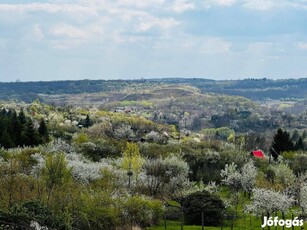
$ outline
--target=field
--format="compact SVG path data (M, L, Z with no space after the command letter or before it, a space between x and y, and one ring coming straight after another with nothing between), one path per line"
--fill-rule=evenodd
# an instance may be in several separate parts
M244 223L236 223L232 229L230 226L226 227L212 227L206 226L205 225L204 230L238 230L261 230L261 223L260 219L257 219L253 218L253 221L251 227L248 222L244 227ZM146 228L146 230L166 230L164 229L171 230L180 230L181 228L180 222L174 221L167 221L166 228L165 227L164 223L159 225L160 226L150 227ZM184 230L202 230L202 226L197 226L193 225L193 226L184 225ZM271 229L278 230L282 230L283 228L279 226L277 227L271 227ZM294 227L293 229L297 230L300 229L304 229L300 227ZM303 226L305 230L307 226L307 223L306 222ZM284 229L290 229L288 228L284 227L286 228ZM267 229L267 228L268 227L264 228Z

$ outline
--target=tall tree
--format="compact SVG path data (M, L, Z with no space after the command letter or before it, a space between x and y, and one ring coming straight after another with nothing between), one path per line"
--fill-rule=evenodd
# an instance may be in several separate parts
M291 139L293 142L297 142L300 136L298 131L299 130L295 129L291 137Z
M305 148L304 143L302 137L299 137L299 138L296 143L294 147L295 150L304 150Z
M32 121L29 119L26 124L25 126L24 137L24 144L27 146L34 146L38 144L37 132L36 131L34 128Z
M277 159L280 154L282 154L282 152L294 150L294 145L290 138L290 136L288 132L287 131L283 131L280 127L277 131L277 132L274 137L271 147L271 153L275 160L276 159Z
M131 178L134 174L136 179L137 179L140 172L142 166L143 160L140 155L140 153L138 145L135 143L133 143L127 142L125 150L123 154L123 159L122 166L126 171L127 169L128 180L129 178L128 185L130 189Z
M42 143L48 142L49 138L48 133L48 129L46 124L44 120L45 119L41 119L38 130L39 136L40 139Z
M22 125L25 125L27 121L26 117L22 108L19 113L18 118Z
M23 127L22 124L15 111L12 112L11 120L12 128L11 133L12 139L14 142L16 146L22 145L21 144L21 136Z

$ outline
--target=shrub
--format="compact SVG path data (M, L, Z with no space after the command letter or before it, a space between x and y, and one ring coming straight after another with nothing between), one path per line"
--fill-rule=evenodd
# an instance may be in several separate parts
M214 195L213 195L206 191L199 192L193 193L186 197L184 201L183 205L185 220L186 224L193 225L200 225L202 221L202 212L204 219L204 224L210 226L217 226L221 224L223 219L223 215L225 210L225 206L220 198Z
M126 223L128 224L137 225L143 227L150 226L156 224L158 224L160 219L161 219L163 212L162 206L160 201L154 200L152 200L148 198L140 196L136 196L134 197L130 197L125 204L124 218Z

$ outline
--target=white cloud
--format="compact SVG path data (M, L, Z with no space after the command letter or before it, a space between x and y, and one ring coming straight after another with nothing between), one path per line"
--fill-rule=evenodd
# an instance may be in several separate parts
M307 9L307 1L305 0L295 0L297 1L291 0L277 0L279 1L273 0L243 0L243 6L246 8L254 10L264 10L262 11L269 10L279 8L285 8L287 9L292 8L303 9Z
M195 7L194 3L185 1L183 0L177 0L176 2L175 0L171 7L172 10L177 13L181 13L186 11L195 9Z
M118 0L116 2L118 6L130 6L144 9L145 8L159 7L165 3L165 0Z
M181 23L172 18L162 18L150 17L146 17L148 18L143 18L141 19L141 23L136 27L136 31L141 32L145 32L155 27L157 27L162 30L171 28L172 27L177 26Z
M40 11L50 13L66 13L72 15L83 15L90 16L97 15L97 12L95 8L76 4L67 4L39 3L32 3L30 4L0 4L0 11L14 12L17 13L25 13L36 12Z
M203 0L203 5L206 9L210 9L212 5L225 6L231 6L238 2L238 0L205 0L204 2Z
M61 23L54 26L49 29L49 35L51 35L50 39L49 37L49 41L52 45L52 47L59 49L64 49L76 47L83 44L92 42L97 43L105 41L106 37L104 33L104 29L101 26L97 25L91 25L82 27L78 27L68 24Z
M107 42L111 45L118 42L121 43L125 42L129 43L136 42L141 39L132 33L136 32L147 32L151 30L151 34L145 37L150 40L152 36L161 36L172 28L180 25L180 22L172 17L175 11L179 13L192 8L192 4L184 0L175 0L170 2L165 0L93 0L89 1L85 0L79 0L75 1L51 1L47 3L9 4L0 4L0 11L9 15L14 14L16 18L24 18L19 22L21 27L29 26L30 31L20 30L21 35L27 38L36 39L43 39L47 45L51 43L53 48L64 48L75 47L82 44L91 42L103 44ZM47 14L57 14L56 16L52 15L44 23L44 18ZM172 3L176 3L171 10L170 7ZM161 15L161 8L164 15ZM38 22L43 22L39 25L38 26Z
M76 39L85 39L88 37L86 32L78 28L71 25L65 24L61 24L55 26L50 29L50 33L54 36L59 37L64 37Z
M236 0L216 0L215 2L220 5L226 6L230 6L236 3L238 1Z
M258 10L268 10L274 7L279 6L282 4L282 1L278 1L266 0L246 0L243 6L249 9Z
M213 5L223 6L227 7L232 6L236 4L241 6L247 9L264 11L273 9L278 8L290 8L307 9L307 1L305 0L275 0L204 0L203 4L205 8L209 9Z

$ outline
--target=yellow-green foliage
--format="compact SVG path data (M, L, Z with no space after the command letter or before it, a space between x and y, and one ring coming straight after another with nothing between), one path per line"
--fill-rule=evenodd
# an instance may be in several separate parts
M85 133L80 133L76 135L74 139L74 140L76 144L80 144L85 143L89 141L89 138L87 134Z
M126 171L131 171L137 174L137 176L140 172L142 165L144 161L140 155L140 153L138 145L135 143L133 143L127 142L126 147L123 153L123 160L122 165L123 169L128 170Z
M45 166L42 170L42 174L47 187L50 191L54 189L54 187L59 186L61 186L66 183L71 179L71 175L70 170L67 165L64 154L54 154L56 155L51 154L53 155L48 155L46 158Z
M124 100L126 101L121 101L116 104L119 106L140 106L146 108L150 108L153 104L152 102L143 100L139 101L130 101Z
M202 129L201 132L202 133L206 136L205 137L210 139L215 137L218 136L222 137L226 140L227 138L231 137L232 141L234 138L235 134L234 130L228 127L221 127L219 128L212 128ZM232 138L231 136L232 134Z

